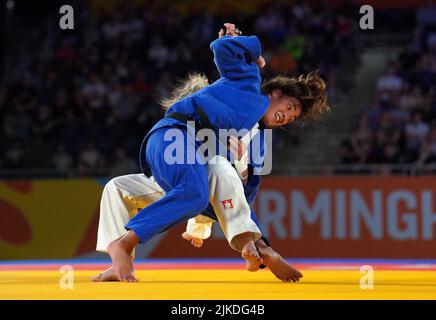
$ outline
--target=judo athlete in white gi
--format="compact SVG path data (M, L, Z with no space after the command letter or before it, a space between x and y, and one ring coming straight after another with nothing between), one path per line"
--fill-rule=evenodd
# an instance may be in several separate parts
M254 136L258 130L253 130L248 135L239 141L231 141L231 149L234 156L241 159L235 161L235 169L226 158L218 156L207 165L210 197L210 201L225 236L230 245L234 250L242 252L245 244L238 241L238 236L247 232L255 234L257 248L270 266L273 273L282 281L300 281L301 273L288 264L270 247L266 244L267 240L261 237L261 232L253 218L245 195L242 181L247 182L248 176L246 159L248 151L245 147L248 141L249 136ZM154 181L153 177L149 178L142 174L133 174L114 178L106 184L102 196L100 210L101 210L96 251L107 252L107 247L112 241L122 236L127 232L124 226L138 211L161 198L165 193L159 185ZM190 241L194 247L201 247L203 240L210 237L214 219L205 215L199 215L188 220L186 232L182 235L184 239ZM114 281L118 280L112 268L94 277L93 281ZM257 271L263 260L256 262L247 259L247 270L252 271ZM269 263L268 259L280 260L280 263Z
M101 209L97 243L97 251L105 252L109 243L127 233L124 227L131 218L140 210L160 199L165 193L152 177L148 178L143 174L132 174L124 176L117 177L108 182L103 191L100 208ZM236 250L241 252L243 248L234 237L245 232L253 232L257 241L262 235L260 230L251 217L251 211L246 199L242 183L235 170L227 159L220 157L216 164L208 164L208 175L210 200L223 232L231 247ZM187 229L188 234L199 239L206 239L210 236L213 219L199 213L199 215L188 220Z

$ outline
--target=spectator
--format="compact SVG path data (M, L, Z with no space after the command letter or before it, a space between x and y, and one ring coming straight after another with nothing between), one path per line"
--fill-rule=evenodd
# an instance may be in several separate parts
M65 146L61 144L62 145L59 145L56 152L53 157L53 165L56 170L60 172L66 173L71 169L73 164L73 160L70 155L66 152Z
M398 164L400 161L400 156L397 144L391 143L387 143L389 144L386 144L383 150L382 156L379 162L381 163L392 164Z
M350 164L355 163L358 161L358 158L354 152L354 150L352 144L347 140L343 140L345 141L342 141L340 149L340 154L342 162L342 163L346 164Z
M106 86L94 72L90 77L89 81L86 80L82 88L81 92L86 101L88 106L93 110L101 110L104 106L106 91Z
M295 69L297 65L296 61L295 60L292 55L286 52L283 47L278 47L274 52L272 55L271 59L269 61L269 66L270 70L274 73L288 74L292 73Z
M391 66L387 70L385 74L379 79L377 87L380 91L398 92L402 87L403 83L401 77L397 76L395 68Z
M113 114L117 120L126 121L130 119L137 114L137 107L139 99L135 92L133 91L132 87L128 85L124 85L121 89L121 94L118 101L112 106L113 110Z
M163 114L156 101L167 96L177 79L183 77L191 70L204 72L212 83L218 76L208 44L216 38L218 26L222 23L220 16L211 14L197 14L194 5L181 3L173 8L152 2L131 6L104 5L104 15L90 3L84 1L79 18L81 28L66 33L59 29L55 18L34 27L35 31L20 42L22 47L15 51L8 47L7 59L13 63L0 87L0 106L2 113L0 125L0 137L6 141L1 148L1 161L6 169L21 169L58 168L75 171L85 175L107 173L110 168L105 155L113 155L120 144L128 155L136 152L144 135ZM296 75L320 68L333 93L335 70L339 51L348 54L349 49L340 47L340 37L353 37L349 17L342 16L339 20L333 11L327 15L319 14L302 0L291 5L278 3L270 6L266 11L248 4L246 12L238 12L238 24L245 34L256 34L262 41L262 49L268 62L265 74L280 72ZM278 145L289 142L289 135L277 135ZM41 156L27 154L41 149ZM334 33L337 20L341 33ZM89 141L98 141L98 150L93 145ZM53 153L57 160L48 161ZM19 52L32 52L24 57ZM24 28L17 19L17 28Z
M408 124L406 126L405 130L407 135L408 143L409 145L414 146L418 146L422 142L429 132L429 125L426 123L422 121L422 114L419 112L415 112L412 116L412 121Z
M432 127L429 135L427 139L423 142L420 155L416 163L419 165L427 164L432 163L436 163L436 127Z
M421 106L423 102L423 99L420 88L417 86L412 86L411 84L407 83L406 83L403 90L401 96L400 94L399 102L398 104L400 109L409 112Z
M81 153L79 157L79 167L81 167L85 169L97 169L99 165L102 161L101 155L97 149L95 147L93 143L88 143L84 149Z
M140 170L138 166L136 161L131 158L127 157L125 150L121 148L118 148L115 152L114 158L111 166L109 170L109 175L112 177L123 175L136 173Z

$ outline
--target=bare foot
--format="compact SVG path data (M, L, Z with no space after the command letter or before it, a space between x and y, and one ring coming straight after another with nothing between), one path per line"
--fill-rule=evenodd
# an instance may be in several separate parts
M264 263L271 271L277 278L285 282L296 282L300 280L303 276L299 271L290 265L275 251L271 247L265 246L259 246L258 248L259 252L263 259Z
M248 241L244 246L242 250L241 256L246 260L246 267L248 271L253 272L258 270L260 265L264 262L263 261L256 248L253 241Z
M188 241L196 248L200 248L203 244L203 240L192 236L187 232L185 232L182 234L182 238Z
M118 277L113 266L111 266L103 272L97 275L92 277L91 280L94 282L101 282L120 281L118 278ZM133 271L133 262L131 259L131 263L132 269Z
M261 263L259 263L256 261L251 261L247 260L246 263L246 269L250 272L254 272L258 270L259 270Z
M92 277L91 280L94 282L98 282L115 281L119 281L118 277L112 265L111 267L106 270L103 272L97 275Z
M135 277L131 260L131 250L128 249L124 243L123 238L115 240L109 244L108 248L108 252L112 260L114 270L117 277L118 281L129 282L135 282L139 281Z

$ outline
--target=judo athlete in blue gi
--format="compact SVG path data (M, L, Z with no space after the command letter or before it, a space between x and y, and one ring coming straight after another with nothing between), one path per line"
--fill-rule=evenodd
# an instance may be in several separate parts
M261 164L264 153L262 149L256 156L250 151L257 136L262 141L263 132L259 130L252 130L239 140L230 140L230 152L236 160L233 165L226 157L216 156L207 165L210 199L210 205L206 211L188 220L186 230L181 236L197 248L201 247L204 239L208 238L211 234L213 222L217 220L231 248L242 253L246 243L240 240L240 236L248 232L254 234L256 248L269 267L271 272L279 279L286 282L296 282L302 277L301 273L290 265L269 245L267 239L263 235L254 213L250 206L256 194L260 176L254 174L253 164ZM163 197L165 193L161 187L155 182L153 177L148 177L143 174L131 174L111 179L105 186L102 195L100 206L100 216L98 230L96 251L105 252L112 241L121 237L126 233L125 226L130 219L139 211ZM109 281L118 281L115 270L111 267L91 279L96 282ZM188 80L191 93L197 90L198 85L207 86L208 82L204 76L196 75L190 75ZM252 272L256 271L263 266L258 262L247 260L246 269ZM246 161L247 156L252 158L251 162ZM133 261L135 255L133 251L131 255ZM246 172L249 167L251 172Z
M193 120L198 128L208 128L218 133L218 129L250 130L256 126L271 128L284 126L296 120L304 121L312 119L328 110L326 102L326 84L317 74L310 74L306 77L292 78L278 76L264 82L261 89L261 80L259 68L265 63L261 55L261 46L258 38L254 36L238 36L234 25L226 24L226 36L221 29L218 39L211 43L215 63L221 76L216 82L176 102L169 107L164 118L159 121L146 136L141 147L141 164L144 174L152 175L165 192L165 196L142 210L126 224L128 232L122 237L110 243L108 247L108 252L112 259L114 269L120 281L136 282L130 257L131 253L138 243L144 243L156 235L180 222L185 221L206 210L209 204L208 178L206 164L201 161L190 161L188 151L179 156L177 163L168 163L168 150L197 150L200 144L188 137L193 130L188 129L187 120ZM245 258L261 262L261 258L254 243L255 239L249 232L246 236Z

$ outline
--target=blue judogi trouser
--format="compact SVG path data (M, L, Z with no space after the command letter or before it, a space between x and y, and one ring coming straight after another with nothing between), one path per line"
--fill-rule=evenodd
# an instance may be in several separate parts
M138 214L131 219L126 226L126 230L132 230L140 238L140 242L144 243L154 236L179 223L189 219L197 215L207 208L209 201L208 177L206 164L202 164L197 161L192 164L187 164L186 140L191 144L190 147L196 149L195 143L193 139L187 139L188 135L186 128L162 127L152 132L148 138L147 144L145 149L147 162L156 181L166 193L161 199L138 212ZM165 150L170 145L175 146L176 143L178 148L183 152L183 164L168 164L165 158ZM165 131L174 129L182 132L184 137L183 141L177 140L177 142L164 140Z

